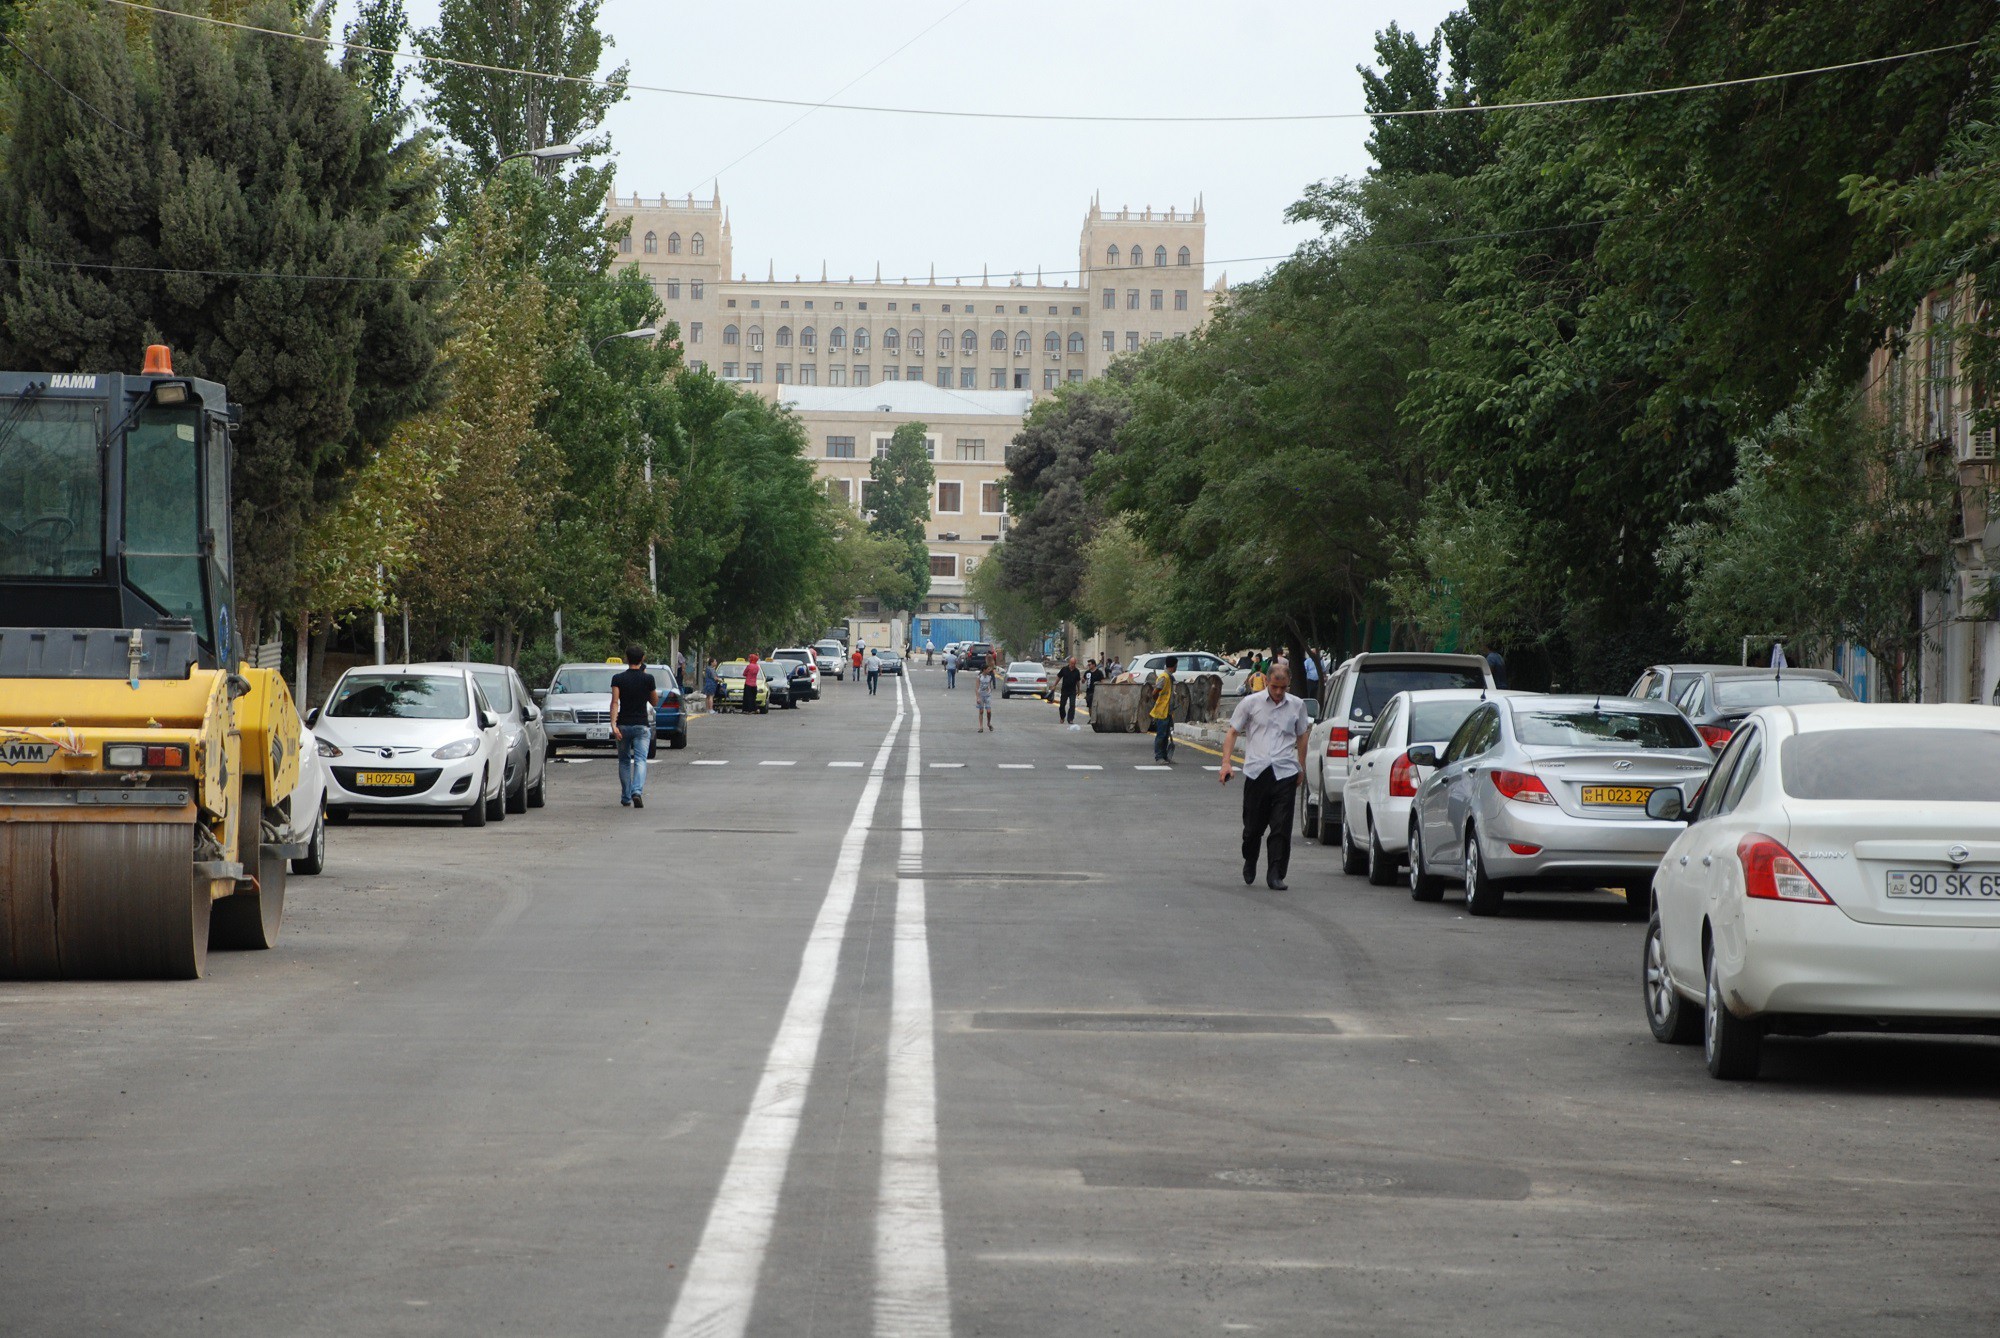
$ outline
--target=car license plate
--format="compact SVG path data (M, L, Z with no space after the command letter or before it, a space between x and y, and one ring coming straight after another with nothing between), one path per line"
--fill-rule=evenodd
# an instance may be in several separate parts
M1610 786L1598 785L1581 787L1581 801L1586 804L1599 805L1644 807L1653 787L1637 786Z
M357 782L361 787L405 788L414 786L417 780L414 772L379 771L364 771L357 774Z
M1956 869L1952 870L1890 870L1887 874L1887 895L1892 898L2000 904L2000 870L1982 869Z
M586 738L590 741L609 741L609 726L593 726L586 731Z

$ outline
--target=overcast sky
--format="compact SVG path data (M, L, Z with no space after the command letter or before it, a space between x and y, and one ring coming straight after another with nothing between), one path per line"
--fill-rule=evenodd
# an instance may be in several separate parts
M1208 283L1226 269L1233 283L1260 273L1303 236L1281 213L1311 181L1366 170L1366 120L1226 126L1132 126L963 121L821 110L810 112L636 92L608 118L620 193L706 194L716 177L731 214L736 269L761 278L772 261L779 275L872 276L878 260L886 277L1025 271L1073 269L1079 225L1094 192L1107 207L1185 207L1206 196ZM1453 3L1235 0L1148 0L1140 4L1085 0L868 0L860 5L790 0L681 6L650 0L604 0L601 25L616 44L606 68L629 61L633 82L791 98L979 110L1101 114L1248 114L1360 110L1356 64L1373 61L1373 33L1392 19L1427 36ZM413 22L433 22L436 0L410 0Z

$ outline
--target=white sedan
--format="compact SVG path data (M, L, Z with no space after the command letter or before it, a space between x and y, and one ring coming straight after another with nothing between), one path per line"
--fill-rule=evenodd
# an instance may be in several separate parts
M1382 709L1360 750L1349 761L1341 808L1343 873L1366 873L1369 883L1380 887L1396 883L1408 841L1411 803L1430 768L1414 765L1407 754L1413 745L1444 745L1483 700L1510 695L1504 690L1432 689L1396 693Z
M505 820L506 743L499 723L470 672L455 667L427 668L369 666L348 670L331 690L326 708L307 715L328 773L327 808L334 821L343 822L354 812L407 812L457 815L467 827Z
M1027 661L1017 661L1007 666L1002 683L1002 695L1003 699L1019 694L1047 698L1050 692L1050 678L1046 667L1039 662Z
M1673 789L1654 790L1648 814L1687 821L1656 873L1642 984L1649 1025L1656 1039L1670 1043L1703 1041L1708 1068L1718 1078L1755 1077L1765 1035L1817 1035L1831 1031L2000 1033L2000 708L1971 706L1825 704L1757 709L1736 731L1687 815Z

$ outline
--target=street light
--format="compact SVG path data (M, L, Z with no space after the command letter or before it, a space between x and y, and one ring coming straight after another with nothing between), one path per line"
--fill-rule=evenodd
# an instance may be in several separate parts
M592 358L607 343L621 339L648 339L657 337L659 332L656 328L649 326L606 336L598 341L592 348Z
M489 183L499 169L508 162L525 158L534 160L538 164L546 165L581 157L585 151L581 146L571 143L543 147L504 155L487 174L486 179Z

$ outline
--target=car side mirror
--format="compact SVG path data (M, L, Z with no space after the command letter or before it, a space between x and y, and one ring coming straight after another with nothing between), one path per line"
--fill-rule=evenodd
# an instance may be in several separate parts
M498 721L494 714L489 710L482 709L479 713L479 722L482 729L496 728Z
M314 727L321 714L321 708L316 706L308 709L305 714L304 722L308 729Z
M1410 748L1406 755L1411 765L1435 768L1440 765L1439 757L1434 746L1426 744Z
M537 688L531 690L531 695L533 699L538 705L544 703L549 690L545 688Z
M1645 810L1648 817L1657 821L1684 821L1687 810L1679 787L1667 786L1652 790L1646 799Z
M1363 731L1354 735L1351 747L1351 753L1356 755L1366 752L1369 748L1372 737L1372 731Z
M540 709L534 705L528 705L525 710L525 716L526 720L532 723L540 720L542 714Z

